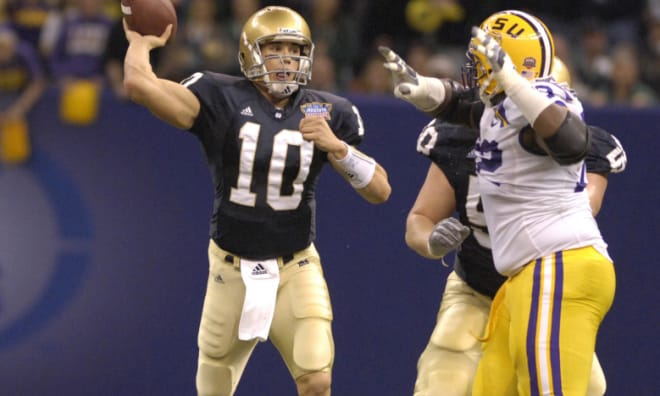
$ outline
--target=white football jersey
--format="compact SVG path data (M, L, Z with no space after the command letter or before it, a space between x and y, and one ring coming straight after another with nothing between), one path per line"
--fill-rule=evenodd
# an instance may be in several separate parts
M557 251L594 245L607 256L606 247L592 214L586 189L587 182L584 161L571 165L561 166L545 153L523 147L522 140L532 138L523 134L523 129L530 124L511 100L507 98L496 106L486 107L480 121L480 137L475 148L480 190L492 244L495 266L500 273L509 276L514 274L530 261ZM583 113L582 105L573 92L548 79L539 79L532 84L535 88L581 117Z

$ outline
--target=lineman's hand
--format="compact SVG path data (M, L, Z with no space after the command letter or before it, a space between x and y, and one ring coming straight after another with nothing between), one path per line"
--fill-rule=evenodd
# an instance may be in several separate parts
M391 71L394 84L394 95L399 98L409 102L422 111L429 112L434 110L440 106L443 102L445 97L445 87L440 79L421 76L413 69L397 54L389 48L381 45L378 49L385 59L384 67Z
M472 35L473 39L470 44L472 50L482 55L488 60L493 71L493 75L499 81L503 71L504 72L512 71L517 74L515 67L511 59L504 49L500 45L495 38L491 36L481 29L477 27L472 27Z
M467 238L470 232L470 228L463 225L460 221L453 217L449 217L438 222L429 236L428 245L429 253L438 258L444 257L447 253L459 247L462 242Z

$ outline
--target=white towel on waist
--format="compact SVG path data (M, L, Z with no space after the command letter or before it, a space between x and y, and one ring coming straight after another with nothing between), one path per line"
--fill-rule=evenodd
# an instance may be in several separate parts
M240 262L241 275L246 288L245 297L239 325L239 340L251 340L256 338L263 342L267 339L272 321L275 308L276 298L279 282L279 271L277 259L260 260L256 261L243 259L241 257Z

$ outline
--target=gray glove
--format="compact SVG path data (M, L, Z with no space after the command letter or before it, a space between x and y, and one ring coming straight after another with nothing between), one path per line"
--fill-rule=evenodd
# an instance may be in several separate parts
M478 27L472 27L472 35L473 39L470 44L471 48L485 57L489 62L494 73L496 74L506 68L513 70L515 73L515 67L510 57L497 41L497 40Z
M440 258L444 257L446 254L460 246L463 241L467 238L470 233L470 228L462 224L460 221L453 217L449 217L437 223L429 236L428 243L428 252L435 257Z
M445 88L444 84L440 79L421 76L413 69L397 54L389 48L381 45L378 49L386 61L383 65L386 69L391 71L394 85L394 95L399 98L408 101L420 110L426 112L432 111L439 107L443 102L445 97Z

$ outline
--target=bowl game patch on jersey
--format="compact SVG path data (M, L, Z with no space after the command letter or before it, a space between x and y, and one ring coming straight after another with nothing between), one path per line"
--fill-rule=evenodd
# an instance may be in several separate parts
M331 118L330 113L332 109L332 103L313 102L309 102L301 105L300 107L303 114L307 117L323 117L330 121Z

